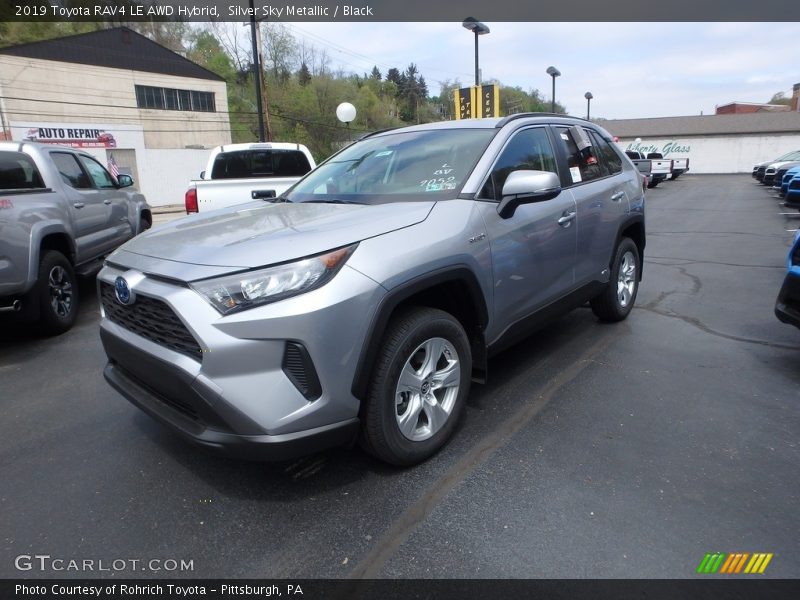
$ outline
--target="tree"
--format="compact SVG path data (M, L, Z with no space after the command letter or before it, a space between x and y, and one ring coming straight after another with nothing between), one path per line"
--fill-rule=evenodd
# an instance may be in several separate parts
M220 44L216 37L206 30L201 30L190 34L189 47L186 58L206 68L222 77L231 84L235 83L237 74L230 56L225 51Z
M371 72L370 76L373 80L380 81L381 81L382 77L382 73L378 70L377 66L374 66Z
M791 98L786 96L785 92L776 92L768 102L768 104L786 105L790 105L791 101Z
M390 68L387 73L386 81L391 82L395 84L399 87L401 82L401 74L399 70L395 68Z
M296 63L297 53L297 45L294 38L286 25L279 23L266 23L262 25L262 38L264 45L264 51L265 59L271 66L273 76L278 79L281 71L291 71Z
M312 77L309 69L306 63L303 62L300 69L298 73L298 79L301 86L307 86L311 81Z

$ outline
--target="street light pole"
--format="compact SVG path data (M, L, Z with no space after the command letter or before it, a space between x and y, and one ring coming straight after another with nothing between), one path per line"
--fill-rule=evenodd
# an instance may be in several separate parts
M586 98L587 102L587 114L586 119L590 121L590 102L592 98L593 100L593 96L591 92L587 91L584 96Z
M553 66L549 66L546 71L552 78L552 91L551 112L555 114L555 83L556 77L560 76L561 74L559 70Z
M463 21L462 26L474 33L475 41L475 48L474 52L475 58L475 86L480 86L479 56L479 44L478 39L479 35L482 35L490 33L489 27L482 23L471 17L468 17Z

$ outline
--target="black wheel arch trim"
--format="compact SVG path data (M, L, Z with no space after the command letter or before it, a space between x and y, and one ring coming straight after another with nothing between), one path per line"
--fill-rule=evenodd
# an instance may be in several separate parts
M428 289L444 283L457 282L465 284L472 301L478 312L478 331L466 331L471 343L473 355L473 373L478 373L478 380L481 373L485 373L487 359L485 341L483 334L488 323L488 310L482 290L476 276L467 265L456 265L435 270L416 277L390 290L381 300L371 320L359 357L351 389L354 396L362 401L365 399L371 374L378 351L392 315L397 307L404 301L413 296Z
M646 244L646 234L645 219L643 214L632 214L621 223L617 233L616 240L612 251L612 255L609 260L609 265L613 259L616 249L624 236L625 231L634 225L641 225L642 231L641 248L635 239L633 240L640 252L639 261L639 267L638 280L642 281L644 258L644 251Z

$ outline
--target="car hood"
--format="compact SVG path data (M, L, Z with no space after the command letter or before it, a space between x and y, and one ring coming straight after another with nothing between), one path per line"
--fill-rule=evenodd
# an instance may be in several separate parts
M431 201L415 201L375 205L316 203L283 203L251 204L187 217L141 234L118 249L120 259L126 252L157 259L202 266L247 269L279 263L323 252L416 224L426 219L435 202ZM114 262L116 253L108 259Z

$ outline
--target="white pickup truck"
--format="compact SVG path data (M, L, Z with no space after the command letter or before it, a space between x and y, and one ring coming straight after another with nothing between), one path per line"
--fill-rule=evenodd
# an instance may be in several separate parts
M292 143L247 143L243 144L229 144L213 148L206 168L200 175L200 179L192 181L185 195L185 207L187 214L218 209L259 199L263 200L279 196L303 176L316 166L313 156L304 145Z
M630 150L624 152L637 167L640 172L648 178L648 188L654 188L661 182L665 180L672 174L673 164L673 160L663 158L661 154L655 153L651 153L646 156L639 152Z

